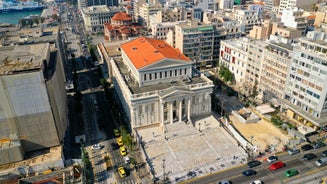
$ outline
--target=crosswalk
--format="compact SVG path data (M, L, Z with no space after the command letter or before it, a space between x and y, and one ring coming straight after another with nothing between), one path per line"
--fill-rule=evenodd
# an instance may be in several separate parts
M137 184L137 181L133 180L130 180L126 181L120 181L119 184Z

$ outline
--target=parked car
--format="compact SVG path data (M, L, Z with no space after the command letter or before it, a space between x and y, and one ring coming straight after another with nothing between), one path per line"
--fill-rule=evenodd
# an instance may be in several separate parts
M285 173L285 174L287 177L291 177L297 175L299 172L298 171L294 169L289 169L291 170L287 170Z
M276 156L271 156L267 158L267 161L270 162L274 162L278 160L278 157Z
M291 149L289 149L288 152L289 155L294 155L300 153L300 150L295 148Z
M127 155L127 151L125 147L123 146L119 148L120 150L121 155L123 156Z
M326 146L327 145L323 142L316 142L318 143L314 144L313 148L314 146L314 149L318 149Z
M120 135L120 131L117 129L112 130L114 131L114 135L117 137L121 136Z
M255 167L262 164L261 163L261 162L257 160L255 160L248 162L247 165L250 169L251 168Z
M306 153L303 157L303 160L311 160L317 157L318 156L312 153L308 153L307 155Z
M126 157L123 157L123 159L125 163L125 164L129 164L130 162L130 158L128 156L124 156Z
M116 140L118 145L121 146L125 145L124 144L122 138L123 137L118 137Z
M301 147L302 152L303 151L307 151L313 149L313 146L309 145L311 144L307 144L302 146Z
M227 180L222 180L224 181L219 181L218 184L232 184L232 182Z
M322 152L322 156L325 157L327 156L327 150L325 150Z
M263 184L263 182L259 180L256 180L250 183L251 184Z
M269 166L269 170L274 170L279 169L285 166L285 163L281 162L283 161L279 161L275 163L273 163L273 164Z
M127 176L126 172L124 168L125 167L119 167L118 169L119 175L123 178Z
M245 176L249 176L254 175L257 173L255 170L251 169L247 170L246 170L243 172L241 173Z
M103 147L99 144L95 144L93 145L92 146L92 150L97 150L102 148Z

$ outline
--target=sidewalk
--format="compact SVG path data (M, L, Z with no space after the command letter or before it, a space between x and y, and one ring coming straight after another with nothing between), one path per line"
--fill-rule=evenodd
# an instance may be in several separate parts
M137 183L141 184L146 183L148 184L153 183L152 175L151 175L150 171L149 171L145 161L142 159L143 157L142 153L140 148L137 148L135 152L135 158L137 165L133 171L133 173L136 179L137 179Z

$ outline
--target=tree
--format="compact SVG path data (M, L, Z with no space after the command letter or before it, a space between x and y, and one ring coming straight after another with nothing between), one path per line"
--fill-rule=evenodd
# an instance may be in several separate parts
M233 73L230 72L226 67L222 66L221 66L219 70L219 76L223 78L224 82L232 82L234 81L234 77Z
M38 17L34 17L33 19L33 23L38 25L39 23L39 18Z

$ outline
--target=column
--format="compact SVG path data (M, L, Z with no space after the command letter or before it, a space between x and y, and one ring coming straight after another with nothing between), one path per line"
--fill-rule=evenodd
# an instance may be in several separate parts
M170 103L169 101L170 109L169 107L170 120L170 124L174 123L173 122L173 101L171 101Z
M188 104L187 116L187 120L190 121L191 121L191 98L193 97L189 97L188 100L187 104Z
M160 103L161 105L160 106L161 110L160 108L161 114L160 116L161 116L160 120L163 127L164 125L164 103L166 102L162 102Z
M182 99L180 99L179 102L179 112L178 110L179 114L179 122L183 121L182 120Z

